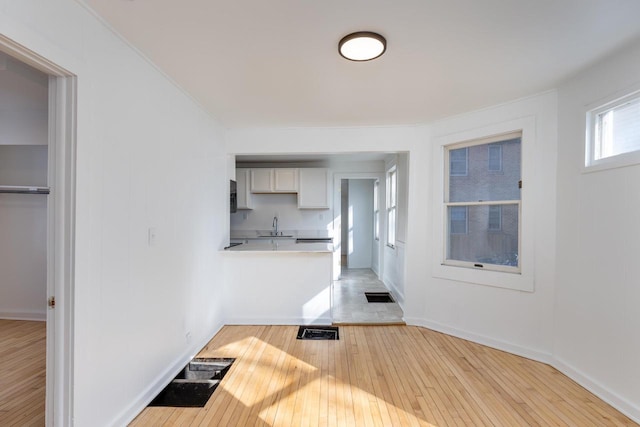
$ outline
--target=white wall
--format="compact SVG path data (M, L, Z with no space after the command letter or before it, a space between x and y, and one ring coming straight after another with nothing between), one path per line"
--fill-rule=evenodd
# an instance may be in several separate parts
M372 268L373 226L373 184L374 180L368 179L349 179L348 208L349 215L348 222L348 268Z
M0 72L0 145L46 145L48 140L48 76L33 68L0 52L0 58L3 68Z
M0 24L3 34L77 75L77 193L75 243L74 418L75 426L125 425L157 392L166 380L218 330L222 323L221 296L224 264L218 251L224 246L228 230L228 200L227 159L223 143L223 130L189 98L77 2L70 0L2 0L0 4ZM156 227L157 244L148 246L148 227Z
M640 87L640 43L636 43L597 64L571 79L559 88L559 110L558 195L557 280L555 302L554 355L564 371L640 421L640 341L638 333L640 329L640 311L637 306L640 299L640 273L637 267L640 246L640 165L583 174L586 109Z

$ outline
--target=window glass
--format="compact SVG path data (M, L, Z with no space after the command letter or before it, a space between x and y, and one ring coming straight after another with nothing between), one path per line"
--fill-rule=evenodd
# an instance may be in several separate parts
M379 241L380 229L380 223L379 200L379 182L377 179L374 184L374 193L373 197L374 201L374 238Z
M496 231L501 230L502 218L502 205L489 205L488 222L488 230Z
M450 166L450 172L451 176L467 176L467 148L460 148L462 149L449 150Z
M488 171L498 172L502 171L502 146L499 144L490 144L488 147Z
M462 144L450 146L447 150L449 166L455 164L451 159L455 156L459 161L464 151L466 175L457 175L450 172L445 184L445 203L447 226L444 252L445 256L444 263L458 266L491 269L502 271L520 272L519 257L521 195L520 184L521 180L522 134L518 132L505 135L480 139L476 141L465 142L463 148L457 148Z
M451 206L448 211L449 213L450 234L467 234L467 206Z
M395 246L396 232L396 219L397 215L396 211L397 199L397 175L395 167L394 167L387 172L387 245L393 247Z
M468 173L464 176L451 175L449 181L449 202L494 201L520 199L519 183L521 174L521 137L505 141L500 144L501 157L503 157L502 174L488 173L487 160L488 144L483 144L467 147L468 157ZM450 156L459 150L449 150Z
M509 204L495 206L479 205L464 207L455 207L456 210L465 210L465 232L461 233L462 225L456 225L454 219L455 211L451 208L450 213L451 229L449 235L449 241L447 259L462 261L474 263L500 265L517 267L518 263L518 241L519 227L518 220L519 216L518 205ZM499 234L490 228L492 208L500 208L502 215L502 229Z
M634 99L603 111L596 114L595 123L595 146L594 159L597 160L635 151L640 150L640 96Z

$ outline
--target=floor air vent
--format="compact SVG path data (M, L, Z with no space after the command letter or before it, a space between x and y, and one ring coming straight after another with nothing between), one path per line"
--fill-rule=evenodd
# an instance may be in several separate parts
M156 397L148 406L185 407L204 407L207 402L231 366L235 359L227 358L194 358Z
M365 295L369 303L391 303L395 302L389 292L365 292Z
M306 340L339 340L339 331L338 327L326 326L300 326L297 335L297 339Z

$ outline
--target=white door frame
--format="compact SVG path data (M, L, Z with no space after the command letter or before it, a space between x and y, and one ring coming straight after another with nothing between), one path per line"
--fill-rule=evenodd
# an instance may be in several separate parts
M73 333L75 210L76 130L76 77L71 73L23 46L0 34L0 50L13 57L49 75L48 184L51 190L47 202L47 297L55 297L55 308L48 308L46 318L46 425L72 425L73 407Z
M333 271L333 280L338 280L340 274L341 244L341 225L342 219L338 220L341 216L341 183L342 179L368 179L379 180L380 184L378 195L379 199L378 202L381 212L386 203L384 196L386 189L385 174L382 172L378 173L374 172L350 173L338 172L334 174L333 193L333 242L334 246ZM381 214L380 217L380 243L378 247L379 278L383 278L384 258L384 253L382 241L386 228L386 216Z

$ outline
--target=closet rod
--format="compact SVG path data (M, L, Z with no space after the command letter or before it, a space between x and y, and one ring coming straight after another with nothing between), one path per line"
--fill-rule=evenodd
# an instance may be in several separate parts
M26 194L50 194L50 187L26 186L6 186L0 185L0 193Z

